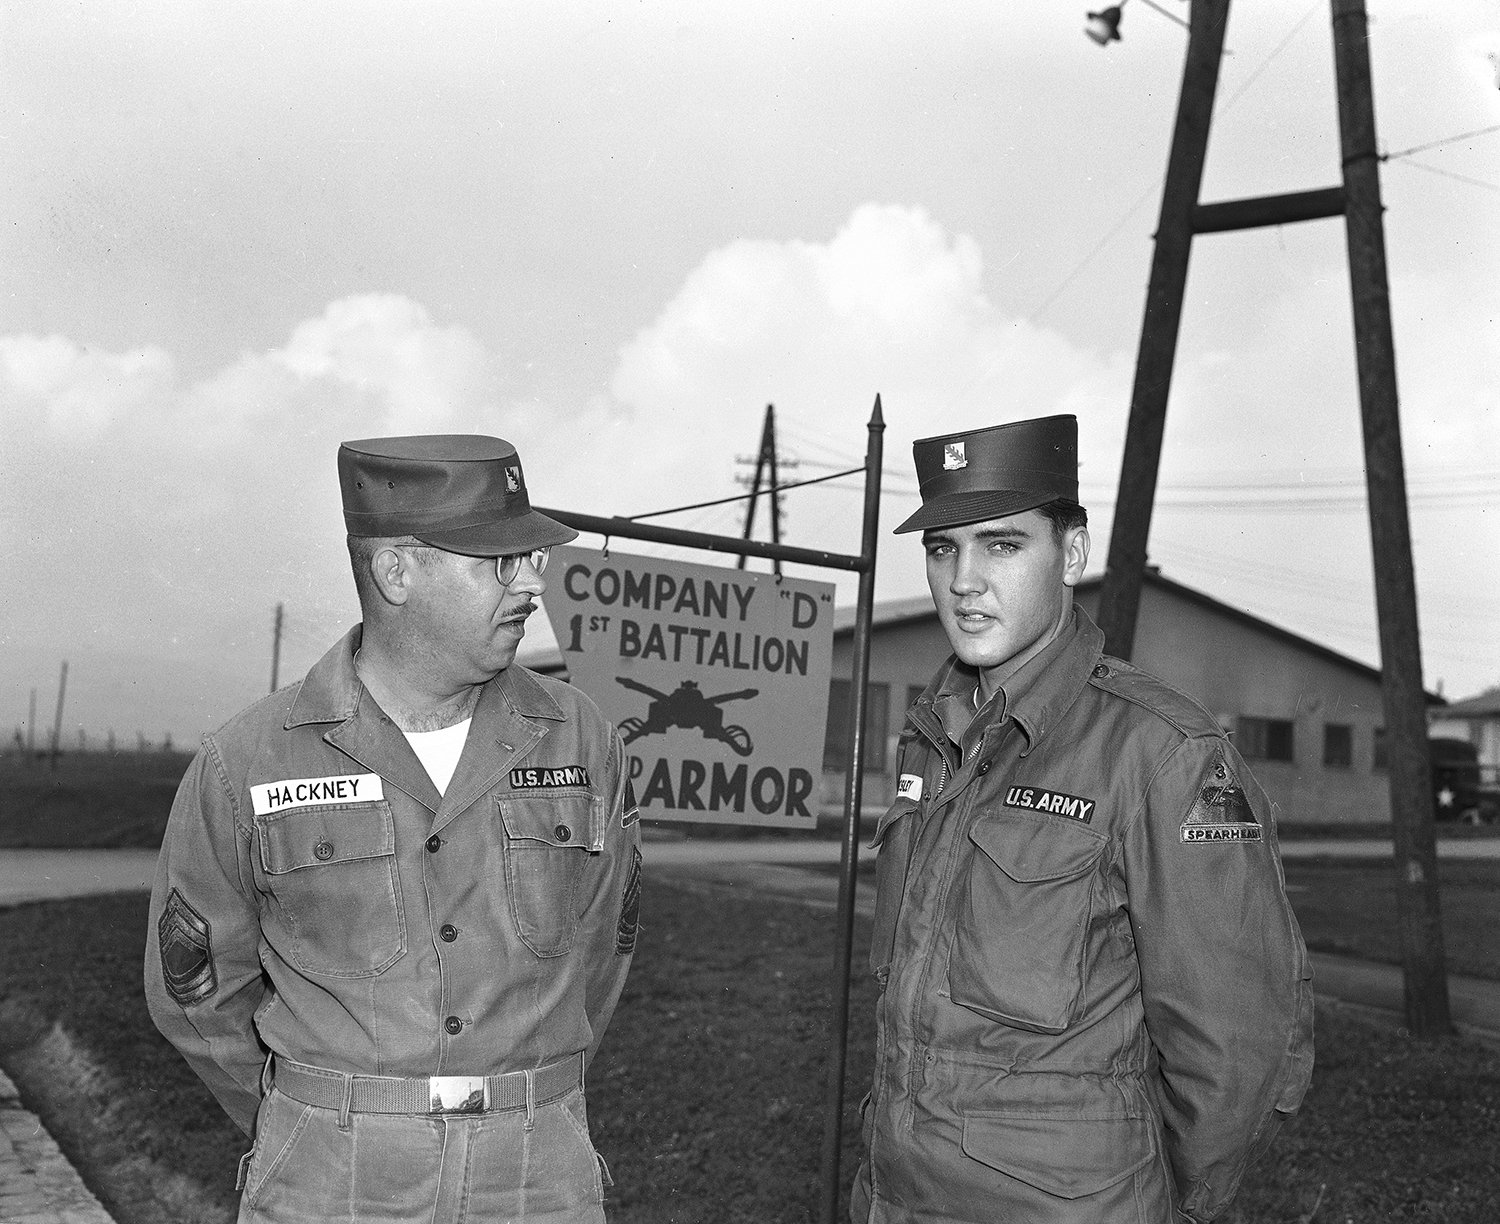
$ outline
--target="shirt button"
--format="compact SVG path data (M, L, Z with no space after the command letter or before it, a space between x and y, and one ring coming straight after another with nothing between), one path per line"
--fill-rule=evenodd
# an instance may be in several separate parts
M451 924L445 924L440 929L439 933L442 940L450 943L456 940L458 933L457 928Z
M570 841L572 834L571 829L565 824L560 824L555 827L554 832L556 839L560 842L566 842Z
M1107 665L1100 663L1093 668L1092 675L1096 678L1105 678L1109 676L1110 671Z
M436 853L439 849L442 843L440 838L435 834L428 838L425 844L428 852L432 853Z
M448 1016L444 1022L444 1027L447 1033L451 1035L457 1035L462 1031L464 1024L462 1020L456 1016Z
M976 773L981 776L985 775L989 771L990 765L990 760L985 760L978 763L976 767Z
M330 842L326 841L319 841L314 847L314 854L317 859L325 862L332 858L334 851L334 846Z

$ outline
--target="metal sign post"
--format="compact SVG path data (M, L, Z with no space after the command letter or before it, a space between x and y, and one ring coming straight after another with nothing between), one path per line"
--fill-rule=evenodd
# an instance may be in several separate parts
M541 512L577 530L614 538L626 538L842 570L859 573L850 698L850 741L843 822L827 1084L822 1155L820 1221L835 1224L837 1209L851 964L866 712L884 428L881 400L877 394L867 428L863 517L860 554L851 555L663 527L623 518L594 516L538 507Z

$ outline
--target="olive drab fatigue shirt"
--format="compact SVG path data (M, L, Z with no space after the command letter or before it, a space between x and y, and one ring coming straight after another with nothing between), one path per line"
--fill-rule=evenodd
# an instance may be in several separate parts
M1130 665L1102 655L1103 635L1080 609L1069 627L975 714L976 672L951 659L912 708L900 741L897 799L878 827L877 901L870 966L880 982L875 1077L863 1120L867 1153L856 1179L850 1215L855 1224L1165 1224L1212 1219L1232 1198L1244 1170L1302 1099L1312 1067L1312 970L1286 895L1270 804L1213 718L1193 701Z
M272 694L205 739L175 798L160 856L150 911L145 988L152 1017L247 1134L253 1128L268 1054L344 1073L389 1076L488 1075L537 1068L597 1047L619 997L635 946L639 888L639 830L618 735L585 694L514 664L483 686L461 759L441 797L402 733L365 690L354 670L358 626L315 665L302 682Z

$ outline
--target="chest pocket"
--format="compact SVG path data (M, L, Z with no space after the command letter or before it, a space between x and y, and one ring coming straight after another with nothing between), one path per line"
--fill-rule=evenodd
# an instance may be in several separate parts
M1103 854L1106 839L1086 826L1052 817L981 815L969 833L977 851L955 897L955 925L948 970L950 992L953 1002L1015 1027L1047 1033L1063 1032L1077 1017L1083 1005L1089 928L1096 880L1094 869Z
M388 802L294 808L272 816L256 816L261 865L267 875L274 929L279 926L289 939L289 946L277 949L296 967L309 973L338 977L376 976L398 960L406 951L406 934L396 866L394 823Z
M584 790L563 790L534 794L514 794L496 798L505 833L504 847L508 901L519 939L538 957L556 957L571 951L586 898L582 883L593 853L602 844L604 799Z

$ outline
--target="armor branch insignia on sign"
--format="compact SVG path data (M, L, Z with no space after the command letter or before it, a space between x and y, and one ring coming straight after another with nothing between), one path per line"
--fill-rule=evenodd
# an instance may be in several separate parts
M736 724L726 725L723 711L718 708L723 703L758 696L758 689L745 689L710 697L701 692L696 681L686 679L670 694L661 692L628 677L615 677L618 684L652 697L645 719L628 716L618 724L625 745L645 735L661 734L672 728L698 729L703 737L725 743L738 755L747 756L753 751L753 743L746 729Z
M1242 841L1257 842L1262 840L1263 832L1238 780L1221 751L1201 782L1198 796L1181 827L1181 841L1195 843Z

